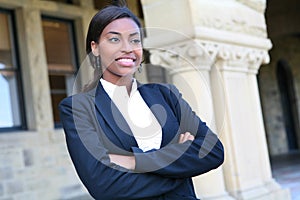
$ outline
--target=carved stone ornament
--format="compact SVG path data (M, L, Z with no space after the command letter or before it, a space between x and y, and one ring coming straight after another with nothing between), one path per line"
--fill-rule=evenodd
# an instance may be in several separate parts
M259 12L264 13L266 8L266 0L236 0L236 1L241 3Z
M256 49L247 47L238 46L232 45L223 44L219 46L219 47L217 55L217 60L220 60L227 63L226 66L221 70L227 70L244 72L257 74L258 71L261 65L267 63L271 60L270 59L268 52L265 50Z
M206 27L212 29L226 31L234 33L238 33L265 38L267 37L267 33L266 24L264 18L265 0L233 0L229 1L216 1L210 4L194 4L205 8L201 11L194 10L193 19L197 27Z
M173 73L178 72L190 70L210 70L211 66L219 61L226 62L226 68L222 66L222 70L238 71L256 74L258 70L261 65L269 62L269 56L267 51L263 50L239 46L226 44L202 41L189 41L177 45L171 46L164 48L154 49L150 49L151 54L150 59L151 63L155 65L160 65L165 68L171 70Z
M150 57L151 63L155 65L160 65L171 71L171 73L177 73L183 71L188 71L198 69L205 70L209 70L210 66L214 62L214 58L216 55L215 46L212 44L206 44L204 47L203 44L196 41L187 41L189 42L184 42L173 46L169 46L164 48L154 49L150 49L151 56Z
M209 18L200 18L198 21L199 24L205 27L214 29L227 31L237 33L245 33L249 35L256 36L264 38L267 36L266 29L265 27L255 26L257 25L251 25L247 24L247 22L241 19L237 19L233 18L228 19L216 17L211 17Z

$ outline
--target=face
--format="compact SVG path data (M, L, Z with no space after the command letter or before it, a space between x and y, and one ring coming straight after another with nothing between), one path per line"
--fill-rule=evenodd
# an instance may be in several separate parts
M103 77L106 79L117 79L123 77L132 77L135 72L139 66L142 60L142 55L143 53L142 48L140 31L138 26L132 19L128 18L123 18L115 20L106 26L100 36L98 43L94 42L91 43L92 49L95 56L100 55L101 60L101 64L103 71Z

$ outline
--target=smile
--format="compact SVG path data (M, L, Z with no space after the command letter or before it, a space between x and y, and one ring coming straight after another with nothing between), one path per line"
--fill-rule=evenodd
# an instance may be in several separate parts
M135 64L136 59L132 58L120 58L116 59L116 61L119 65L127 67L131 67L136 65Z
M121 59L116 59L116 61L123 62L134 62L135 60L136 59L128 58L119 58Z

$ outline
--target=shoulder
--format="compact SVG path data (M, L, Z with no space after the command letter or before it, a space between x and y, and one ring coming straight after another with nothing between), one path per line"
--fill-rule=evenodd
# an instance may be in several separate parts
M151 94L151 96L156 97L161 96L166 101L170 104L177 104L178 100L181 99L181 95L182 96L178 89L177 89L175 85L171 84L163 83L151 83L147 84L141 84L139 89L142 94Z
M81 105L86 104L92 100L93 99L93 95L92 95L88 92L82 92L84 93L80 93L69 96L63 99L62 100L59 104L59 108L61 109L63 107L74 107L74 105Z
M176 92L176 93L179 92L175 85L167 83L148 83L144 84L139 84L139 87L143 89L153 89L158 90L165 93Z

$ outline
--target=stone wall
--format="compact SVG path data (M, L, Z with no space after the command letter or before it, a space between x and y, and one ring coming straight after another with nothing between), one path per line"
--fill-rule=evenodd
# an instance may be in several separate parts
M280 95L276 73L276 66L279 59L284 59L289 65L291 69L294 82L294 87L296 95L297 106L299 111L299 97L300 93L299 88L299 61L300 63L299 54L299 33L300 29L299 18L299 1L295 0L291 0L287 3L283 3L279 0L275 0L271 1L267 1L267 5L265 13L268 31L268 34L272 41L273 47L270 52L271 62L267 65L262 66L259 71L259 81L260 93L264 117L265 127L267 136L270 155L274 155L283 154L288 152L288 146L286 133L284 125L284 118L281 104ZM298 132L298 146L300 146L300 136Z
M264 117L265 126L268 140L269 151L271 155L277 155L286 153L289 151L288 148L286 132L284 125L284 118L280 98L280 92L278 88L278 84L276 76L276 68L278 60L282 59L286 60L291 68L294 81L294 86L296 97L298 113L300 109L300 68L299 70L300 62L300 46L299 48L300 42L299 37L293 36L282 37L276 38L272 40L274 46L270 52L271 61L269 64L262 67L259 72L259 78L260 92ZM300 137L298 134L298 141Z
M79 198L91 199L80 182L71 163L70 159L65 146L64 134L60 129L59 131L47 132L23 132L4 134L0 134L0 200L21 200L19 199L33 200L74 199Z

